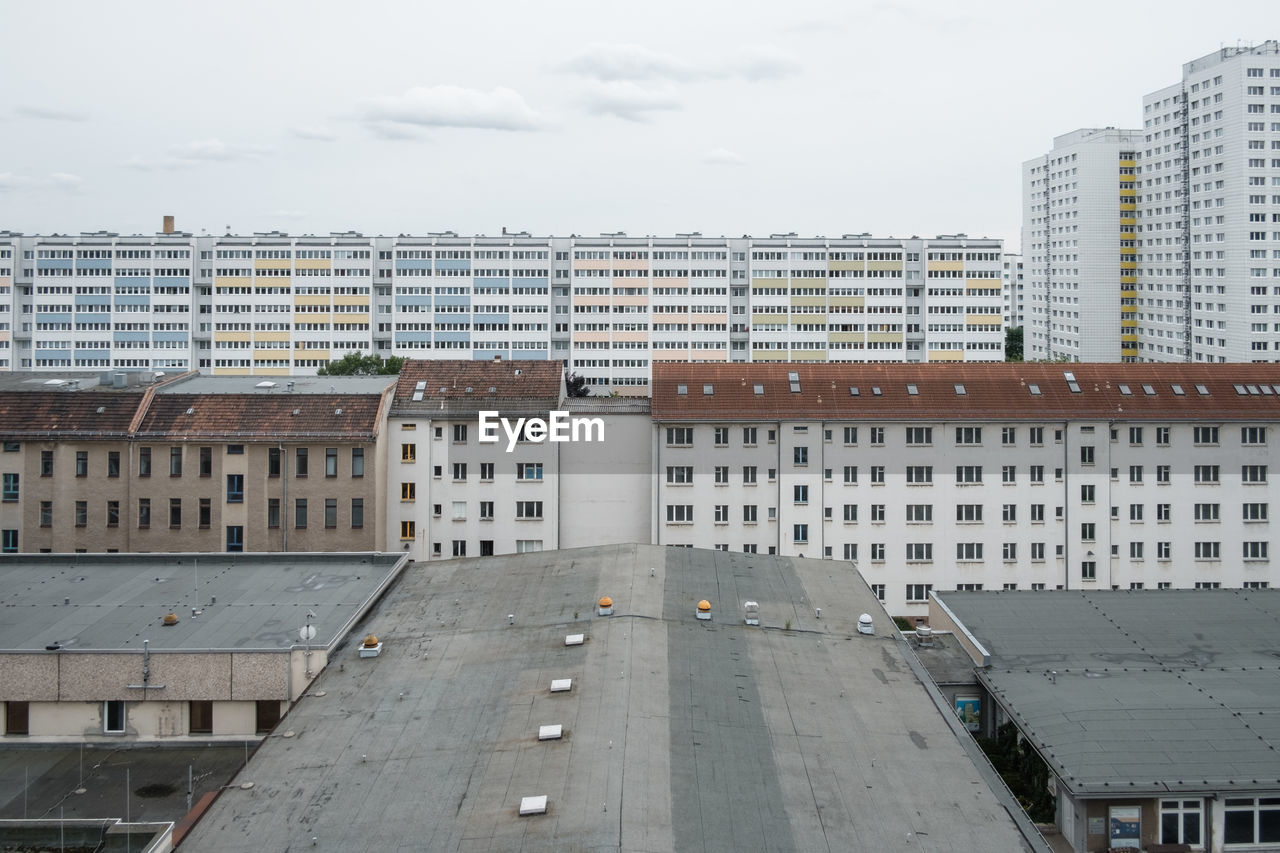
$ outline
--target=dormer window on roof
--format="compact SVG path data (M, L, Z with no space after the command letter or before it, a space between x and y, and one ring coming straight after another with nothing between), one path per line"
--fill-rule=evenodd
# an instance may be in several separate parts
M1233 386L1235 391L1239 396L1243 396L1248 395L1244 385L1240 384L1234 384Z
M962 396L967 394L966 387L962 384L956 383L954 386L955 395Z
M712 396L714 393L714 389L712 384L703 384L703 396Z
M1122 395L1128 396L1132 395L1132 391L1128 385L1123 383L1119 383L1117 387Z
M1155 396L1156 392L1154 386L1147 384L1143 384L1142 386L1144 393L1148 396Z
M918 395L918 388L917 384L913 383L908 383L906 387L907 387L907 394L914 396Z
M882 389L878 386L872 386L872 394L875 396L882 396Z
M850 396L860 396L860 391L858 386L850 386L849 389Z
M1040 396L1042 392L1038 384L1032 383L1028 384L1029 393L1034 396Z
M1258 395L1260 392L1257 386L1249 383L1246 387L1250 395Z
M788 379L791 393L800 393L801 389L798 372L794 371L790 371L788 374Z
M1264 384L1259 386L1261 391L1263 395L1271 395L1274 393L1271 386L1270 386Z
M1209 390L1205 385L1201 384L1196 384L1196 389L1198 394L1202 396L1209 396Z
M754 395L759 396L763 396L764 392L764 388L763 384L755 384L753 388Z
M1175 383L1169 386L1169 387L1173 389L1173 393L1177 394L1180 397L1185 397L1187 394L1187 392L1182 390L1182 386Z
M677 384L676 389L676 394L682 396L687 395L688 390L686 384Z

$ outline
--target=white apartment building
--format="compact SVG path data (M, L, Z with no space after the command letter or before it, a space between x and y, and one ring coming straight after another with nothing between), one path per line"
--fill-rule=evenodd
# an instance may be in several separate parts
M1025 257L1029 308L1024 335L1024 358L1037 360L1104 361L1137 360L1136 252L1137 228L1135 193L1136 154L1141 138L1140 131L1111 128L1083 128L1055 138L1053 147L1046 155L1023 162L1023 250Z
M1003 320L1006 329L1023 327L1025 322L1025 283L1023 263L1023 256L1019 254L1005 253L1002 262L1002 286Z
M1256 46L1224 48L1184 64L1180 81L1143 97L1143 134L1139 152L1138 356L1144 360L1214 362L1275 360L1280 346L1280 198L1280 41L1270 40Z
M636 238L620 234L536 238L525 234L461 237L448 231L424 236L368 237L352 232L291 236L279 232L215 237L166 230L154 235L85 234L34 236L0 231L0 370L197 370L211 374L305 375L353 350L423 359L554 359L564 363L598 392L645 396L654 362L831 361L1000 361L1003 357L1001 241L954 235L928 239L874 238L864 233L835 238L705 238L698 234Z

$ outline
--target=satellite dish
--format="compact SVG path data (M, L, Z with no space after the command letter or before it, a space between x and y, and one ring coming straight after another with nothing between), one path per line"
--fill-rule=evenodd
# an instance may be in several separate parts
M301 627L298 634L303 641L311 641L316 635L316 628L312 625L308 624Z

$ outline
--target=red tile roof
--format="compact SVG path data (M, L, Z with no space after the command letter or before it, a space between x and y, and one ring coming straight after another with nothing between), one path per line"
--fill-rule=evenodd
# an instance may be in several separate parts
M384 396L380 393L358 394L306 394L284 395L236 394L175 394L156 394L136 431L139 437L172 437L175 441L187 438L241 438L248 440L267 438L328 438L350 440L369 440L377 435Z
M118 437L128 434L130 424L143 398L143 393L114 391L16 391L0 393L0 435L17 438L30 437Z
M493 409L503 410L530 409L548 410L557 406L560 401L563 369L560 361L552 360L405 360L397 383L393 415L423 415L443 410L453 412ZM420 389L421 399L413 399Z
M1239 419L1280 418L1280 364L1121 364L1117 363L951 364L849 364L760 363L714 364L660 363L653 365L652 414L658 420L876 418L890 420L985 419L1024 420L1073 419ZM793 393L788 377L794 372L800 389ZM1073 375L1080 392L1072 392L1066 374ZM704 385L711 385L712 395L704 394ZM1203 396L1196 388L1202 385L1209 393Z

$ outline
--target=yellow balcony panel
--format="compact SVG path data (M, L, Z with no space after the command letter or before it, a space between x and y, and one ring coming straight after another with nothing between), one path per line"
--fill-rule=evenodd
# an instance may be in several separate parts
M787 352L782 350L753 350L752 360L757 361L785 361L787 357Z
M1136 328L1137 324L1136 318L1132 319L1127 318L1123 318L1121 321L1121 328Z
M573 334L573 340L585 342L606 342L610 340L609 332L597 331L593 332L577 332Z
M826 350L790 350L790 360L795 362L802 361L825 361L827 357Z
M928 262L927 266L928 270L959 271L964 269L964 261L943 261L935 260Z
M1137 343L1137 337L1139 337L1135 334L1125 333L1121 335L1121 339L1123 343Z
M1136 298L1137 295L1136 290L1121 290L1121 298Z
M785 323L789 322L789 315L784 313L782 314L752 314L752 323Z
M1002 321L1002 313L994 313L992 314L967 314L965 318L965 323L969 325L999 325Z
M652 356L652 362L686 362L689 358L689 350L676 350L664 349L662 350L654 350Z
M355 305L368 306L370 302L370 295L362 294L339 294L333 296L333 304L338 305Z
M1123 226L1136 226L1136 218L1132 217L1123 217L1123 215L1120 219L1120 224Z
M634 296L617 295L613 297L613 305L649 305L648 297L639 295Z
M331 269L331 261L328 259L297 259L294 263L294 269Z
M613 269L626 269L630 270L639 269L648 269L650 263L645 259L615 259L613 262Z
M1124 357L1135 357L1138 355L1138 351L1136 347L1132 347L1122 346L1121 355Z
M215 367L212 374L221 376L244 375L250 375L250 368L246 367Z
M831 332L829 335L829 342L855 342L864 340L864 333L860 332Z
M866 267L870 270L899 270L903 269L903 261L868 261Z
M865 269L865 261L828 261L828 270L842 270Z
M332 357L329 349L303 349L295 348L292 352L292 357L300 359L321 359L328 360ZM290 357L290 351L275 350L271 351L255 351L255 359L260 359L270 360ZM269 353L275 353L273 356Z
M288 277L274 277L270 278L256 278L253 285L255 289L262 290L272 288L288 288L292 286L292 279Z
M291 261L288 259L255 259L254 266L255 269L287 269L291 268Z
M819 288L824 290L827 286L828 282L825 278L817 279L812 278L808 279L791 278L789 281L791 289L804 288Z
M254 280L250 277L228 276L214 278L214 287L251 287Z
M636 332L617 332L613 333L613 340L620 342L640 342L647 341L649 336L647 332L638 331Z
M606 295L590 294L592 295L574 295L573 300L574 304L587 305L610 305L610 297Z
M253 349L253 357L255 362L262 361L270 361L283 359L288 360L291 354L290 349L273 349Z
M957 361L963 361L964 357L963 351L959 350L928 350L928 360L932 362Z
M1120 263L1122 270L1129 269L1136 269L1136 261L1128 261L1122 260Z
M1135 313L1137 310L1137 306L1133 305L1121 305L1121 313Z
M610 261L607 259L602 260L592 259L575 259L572 263L573 267L579 269L610 269Z
M965 285L966 289L992 289L999 290L1001 287L1001 279L976 279L970 278L965 280Z
M784 288L788 286L788 279L778 278L751 278L751 286L754 288Z
M869 332L867 335L867 342L899 342L903 341L903 333L899 332Z
M10 332L6 331L0 331L0 341L11 341L11 336Z
M1129 168L1136 167L1136 160L1120 160L1118 164L1120 168Z
M833 307L838 306L864 306L865 302L865 298L860 296L831 296L828 303Z
M1136 190L1132 188L1120 188L1119 192L1122 199L1127 196L1136 197Z
M1120 209L1122 212L1127 211L1136 211L1136 204L1132 203L1120 203Z
M689 314L689 321L691 324L704 323L727 323L728 314Z
M792 296L790 304L793 306L818 306L825 307L827 304L827 298L824 296Z
M295 313L293 316L293 323L328 323L332 322L330 313Z
M332 298L328 295L295 295L293 303L295 306L300 305L322 305L329 306Z
M214 341L251 341L251 332L245 331L218 331L214 333Z
M290 340L291 333L287 331L273 331L269 332L255 332L253 339L256 341L286 341Z

